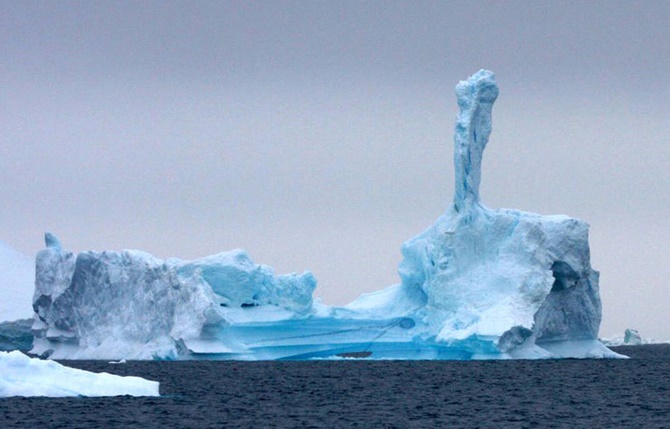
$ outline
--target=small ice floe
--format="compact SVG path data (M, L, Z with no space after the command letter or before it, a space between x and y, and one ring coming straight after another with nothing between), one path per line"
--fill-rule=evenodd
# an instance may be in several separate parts
M138 377L128 376L124 377L105 373L94 373L64 366L54 361L47 361L29 357L18 351L0 352L0 397L23 396L21 397L40 396L55 397L84 396L91 397L128 395L133 396L159 396L159 383Z

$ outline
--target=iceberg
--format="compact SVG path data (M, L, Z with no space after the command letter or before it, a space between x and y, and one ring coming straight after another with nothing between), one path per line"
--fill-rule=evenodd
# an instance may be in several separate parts
M344 307L327 306L312 298L316 282L311 272L276 276L270 267L254 264L246 253L238 249L194 261L160 260L140 251L70 253L63 250L58 238L46 233L47 248L37 255L33 330L35 337L34 353L61 359L239 359L243 360L364 358L371 359L443 359L582 358L621 357L598 341L601 307L597 272L591 268L588 240L588 223L565 216L546 216L507 209L489 209L480 201L481 161L492 129L492 108L499 91L493 72L482 70L455 86L459 111L454 134L455 196L446 213L427 229L402 245L403 259L399 266L400 283L375 293L366 294Z
M60 242L53 234L46 233L47 248L38 253L36 261L37 270L33 308L35 312L33 353L60 359L150 359L154 358L173 359L182 354L186 344L199 344L208 340L216 342L218 333L237 323L290 318L309 313L312 307L312 294L317 282L311 273L275 276L271 268L254 264L243 250L222 253L195 261L184 261L174 258L162 260L140 251L104 252L83 252L77 255L62 249ZM253 311L257 307L265 310L260 312Z
M656 344L667 343L667 341L658 341L652 338L642 337L638 330L630 328L626 328L623 336L617 336L610 338L601 339L600 341L604 344L609 347L624 346L634 346L652 344Z
M21 396L25 397L34 396L60 397L81 396L93 397L126 395L135 396L159 396L159 383L132 376L123 377L106 373L92 373L87 371L66 367L54 361L45 361L29 357L17 351L10 352L0 352L0 397Z
M0 322L31 318L33 313L31 307L35 280L35 260L15 250L5 243L0 240Z
M628 328L630 329L626 329L624 336L624 344L629 345L641 345L645 342L637 330Z

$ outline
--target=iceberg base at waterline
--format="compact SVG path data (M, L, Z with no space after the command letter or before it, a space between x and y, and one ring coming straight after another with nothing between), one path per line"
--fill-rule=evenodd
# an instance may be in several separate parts
M134 396L159 396L159 383L136 377L125 377L104 373L95 373L67 367L53 361L47 361L31 358L17 351L11 352L0 352L0 397L6 397L21 396L26 397L35 396L58 397L83 396L92 397L129 395Z
M325 306L311 297L317 282L309 272L276 276L270 267L255 264L241 249L193 261L161 260L140 251L70 253L63 249L58 239L47 233L47 248L37 255L36 285L33 306L35 312L33 353L64 359L234 359L249 360L363 358L374 359L439 359L586 358L621 357L598 341L601 312L598 273L591 268L587 223L565 216L545 216L506 209L488 209L479 199L482 155L491 131L491 111L499 91L493 74L485 69L456 85L459 110L454 137L455 196L446 213L422 233L403 244L399 272L401 283L362 297L343 307Z

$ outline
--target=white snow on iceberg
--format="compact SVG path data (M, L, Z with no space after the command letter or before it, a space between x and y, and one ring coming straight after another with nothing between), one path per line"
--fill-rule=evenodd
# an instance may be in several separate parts
M460 113L456 121L454 158L456 178L454 202L432 227L402 245L403 260L399 268L401 283L376 293L365 295L345 307L330 307L311 300L316 281L310 273L275 276L269 267L254 264L244 251L228 252L195 261L159 260L141 251L69 253L63 250L56 238L47 233L47 248L38 254L34 302L36 339L33 352L59 358L89 358L110 359L135 358L200 359L299 359L352 357L378 359L468 359L578 357L620 357L597 340L601 314L597 272L590 267L587 223L564 216L544 216L512 210L486 208L480 200L481 161L491 130L491 110L499 91L493 74L484 69L455 87Z
M103 373L98 374L66 367L54 361L45 361L29 357L17 351L11 352L0 352L0 397L25 396L42 396L53 397L86 396L90 397L126 395L135 396L159 396L159 383L136 377L125 377Z

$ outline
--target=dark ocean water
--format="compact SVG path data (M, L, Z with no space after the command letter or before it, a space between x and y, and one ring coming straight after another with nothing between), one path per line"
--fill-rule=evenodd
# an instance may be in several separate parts
M459 361L367 361L363 360L283 362L131 362L117 366L99 361L68 361L67 365L97 372L104 371L121 375L137 375L160 382L161 398L0 398L0 428L336 428L340 427L377 428L576 428L626 427L655 428L670 427L670 345L619 347L618 352L630 355L631 360Z

